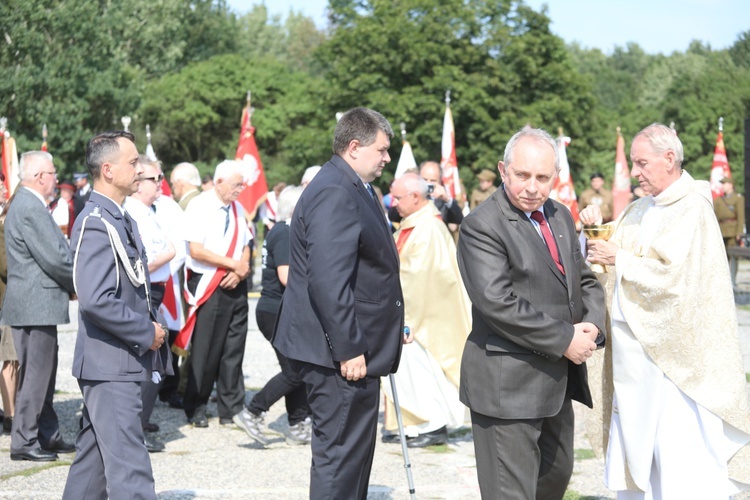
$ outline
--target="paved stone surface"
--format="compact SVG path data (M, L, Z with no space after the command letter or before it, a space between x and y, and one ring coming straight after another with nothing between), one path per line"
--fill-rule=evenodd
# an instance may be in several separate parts
M266 418L271 445L263 450L234 425L219 426L215 404L209 404L209 429L195 429L187 424L183 413L158 402L152 418L162 429L155 435L166 444L165 452L150 455L159 499L306 499L310 459L309 447L287 445L283 437L288 427L283 403L276 404ZM479 498L471 433L453 434L448 446L429 449L409 450L417 498L465 499ZM28 462L12 462L9 457L10 437L6 434L0 436L0 499L55 499L61 497L72 455L63 455L59 462L41 465ZM76 381L70 374L76 329L75 322L60 328L59 364L55 402L65 440L74 441L80 414L81 397ZM408 499L409 495L400 445L377 443L368 499ZM576 438L577 459L567 498L610 499L615 497L603 484L603 463L586 452L591 449L578 419ZM251 319L245 354L244 371L248 399L279 369L271 348ZM746 371L750 372L750 306L737 306ZM738 293L750 295L750 262L743 262L740 269ZM76 303L71 304L71 317L76 318ZM256 300L250 298L251 318Z

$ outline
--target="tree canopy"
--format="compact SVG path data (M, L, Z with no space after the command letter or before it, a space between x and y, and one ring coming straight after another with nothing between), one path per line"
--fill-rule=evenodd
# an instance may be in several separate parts
M242 16L230 10L224 0L133 0L86 2L7 0L0 5L0 115L6 116L21 151L39 148L43 122L50 129L49 148L62 172L81 170L86 141L97 131L120 127L120 116L130 115L140 148L145 147L144 127L150 123L155 149L167 168L181 161L192 161L206 171L235 151L246 90L252 90L257 142L269 181L297 182L305 167L328 160L336 113L357 106L369 106L383 113L395 127L404 121L418 162L439 159L445 91L450 89L458 159L464 182L471 188L478 170L495 167L511 134L527 124L572 137L568 152L573 177L581 190L592 172L600 171L611 181L614 168L615 127L620 126L627 141L641 128L654 121L673 122L685 146L686 166L697 178L708 178L719 119L723 115L725 145L737 185L742 190L744 120L750 108L750 31L740 34L734 46L718 51L699 41L672 55L648 55L636 43L616 48L611 54L567 44L552 32L545 7L539 12L516 0L329 0L329 26L319 30L311 19L293 11L284 21L258 5ZM387 188L401 148L399 140L392 141L393 166L380 182Z

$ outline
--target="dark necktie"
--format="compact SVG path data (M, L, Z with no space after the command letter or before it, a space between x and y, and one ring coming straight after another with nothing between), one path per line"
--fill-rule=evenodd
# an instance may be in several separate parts
M539 224L541 229L542 235L552 258L560 271L564 275L565 273L559 257L558 250L555 240L541 211L535 211L531 213L531 218Z
M372 187L368 182L365 186L372 199L377 202L378 201L375 193L373 188Z
M224 231L225 235L228 228L230 220L229 209L229 205L221 207L226 213L225 224Z
M123 215L123 219L125 228L128 235L132 242L134 246L135 244L135 239L133 231L132 220L128 213L126 211Z

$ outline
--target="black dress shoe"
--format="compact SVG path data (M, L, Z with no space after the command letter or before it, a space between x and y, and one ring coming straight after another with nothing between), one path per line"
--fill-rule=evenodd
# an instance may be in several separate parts
M50 443L48 447L44 448L45 451L56 453L72 453L76 451L76 448L74 444L68 443L61 439L61 440Z
M157 424L149 422L148 422L142 425L142 427L145 432L154 433L154 432L158 432L160 428Z
M400 444L400 434L387 433L389 434L383 434L381 438L381 442L387 444ZM407 443L415 438L414 437L406 436Z
M3 432L7 432L9 434L11 433L13 417L11 416L4 416L3 420L3 424L2 426Z
M407 447L412 448L421 448L431 446L446 444L448 437L446 426L431 432L422 434L417 437L408 441L407 442Z
M201 406L196 408L192 416L188 416L188 422L194 426L200 428L204 428L208 427L208 421L206 415L206 411L205 406Z
M10 455L12 460L16 461L23 460L39 462L48 461L55 461L58 459L58 455L54 452L46 451L40 448L38 449L34 449L26 452L16 453L11 453Z
M169 407L179 409L183 409L184 407L183 401L180 395L176 392L173 392L168 395L169 396L163 397L160 395L160 401L167 403Z
M161 452L165 449L165 445L161 442L149 436L144 436L144 443L148 452L151 453Z

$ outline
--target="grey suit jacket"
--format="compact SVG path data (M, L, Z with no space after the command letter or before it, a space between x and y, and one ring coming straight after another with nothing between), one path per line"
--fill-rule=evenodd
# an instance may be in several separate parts
M19 187L8 211L5 223L5 243L8 272L6 295L2 307L2 324L13 326L51 326L69 322L69 293L73 291L72 272L72 262L67 241L42 202L27 188Z
M585 365L576 365L563 356L573 337L575 323L589 321L605 332L605 297L602 287L583 261L571 213L557 201L548 200L543 206L557 243L565 274L558 270L543 240L525 214L510 203L503 189L498 189L489 199L475 209L462 223L458 247L458 262L465 286L473 305L473 326L463 354L460 393L461 401L474 411L490 417L512 419L541 418L556 415L561 408L566 394L588 406L592 405Z
M339 363L365 353L368 377L380 377L396 371L400 357L404 319L403 296L399 279L399 259L393 238L382 211L377 206L352 168L337 154L323 167L303 193L295 209L291 224L289 280L283 296L273 344L286 357L338 370Z
M150 377L153 358L150 349L154 339L154 329L146 299L145 286L150 286L147 279L146 285L135 288L128 279L123 266L119 266L119 287L117 286L115 260L107 231L101 219L105 219L115 227L131 262L140 256L146 267L146 259L144 250L134 221L131 235L126 230L122 213L113 201L93 191L88 202L75 222L71 238L71 253L76 261L75 278L79 303L79 326L72 369L73 377L88 380L119 381L144 381ZM80 248L78 246L84 221L86 221ZM87 218L97 208L102 217L92 215Z

